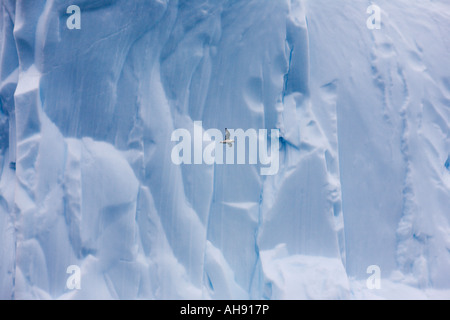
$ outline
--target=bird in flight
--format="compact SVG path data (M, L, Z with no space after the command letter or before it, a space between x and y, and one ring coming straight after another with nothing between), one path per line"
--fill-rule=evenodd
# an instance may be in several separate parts
M225 129L225 140L221 141L220 143L224 144L228 144L228 146L232 147L232 143L236 141L233 139L232 141L230 138L230 133L226 127Z

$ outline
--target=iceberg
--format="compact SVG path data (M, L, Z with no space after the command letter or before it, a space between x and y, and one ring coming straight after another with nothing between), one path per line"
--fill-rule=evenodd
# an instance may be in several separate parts
M286 0L83 0L39 1L3 0L0 4L0 299L450 299L450 36L450 4L444 0L430 2L376 1L368 8L368 1ZM226 128L280 133L270 145L258 142L259 152L275 147L279 170L262 176L263 162L174 163L172 133L183 129L192 136ZM206 142L193 143L191 156L201 155ZM220 145L224 152L237 146Z

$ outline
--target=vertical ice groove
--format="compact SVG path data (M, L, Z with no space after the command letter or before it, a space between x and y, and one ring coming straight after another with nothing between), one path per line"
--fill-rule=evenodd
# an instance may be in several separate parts
M289 79L289 73L291 68L292 60L292 55L294 50L294 46L290 47L290 45L286 38L286 49L289 51L288 68L284 76L284 81L282 97L282 103L284 103L285 95L286 97L288 83Z
M43 11L41 14L37 23L36 34L36 42L34 51L35 55L34 59L38 69L42 72L44 67L44 56L43 58L45 43L48 37L48 31L50 27L49 22L52 18L51 11L54 7L54 0L50 0L45 2L45 6Z
M414 189L412 177L411 151L409 146L411 131L408 116L408 110L410 106L409 98L409 94L407 94L404 103L400 110L400 114L402 123L402 132L401 148L404 164L405 162L404 182L402 192L403 199L402 204L402 216L398 227L397 234L399 238L398 251L398 263L405 272L411 272L411 266L416 258L417 258L414 253L408 252L408 242L414 241L413 237L414 229L414 217L417 213L417 209L415 201ZM401 73L402 77L402 80L406 89L406 93L408 93L406 81Z
M16 262L17 242L17 233L16 212L14 203L16 179L16 133L14 93L17 86L18 70L19 66L16 47L13 34L15 22L15 3L12 1L2 1L0 5L0 167L0 261L0 299L15 299Z

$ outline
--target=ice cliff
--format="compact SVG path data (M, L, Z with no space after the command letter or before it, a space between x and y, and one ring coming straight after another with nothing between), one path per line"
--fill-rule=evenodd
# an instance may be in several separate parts
M0 5L0 299L337 299L450 297L450 4L445 0L430 1L235 0L1 0ZM261 176L258 165L175 165L171 160L171 133L178 128L194 131L194 121L203 121L201 128L280 129L280 166L277 175ZM381 7L381 29L367 28L367 7L373 3ZM367 267L374 265L381 269L381 289L369 289ZM79 290L67 287L67 267L75 265L81 271ZM68 6L80 7L81 29L68 29Z

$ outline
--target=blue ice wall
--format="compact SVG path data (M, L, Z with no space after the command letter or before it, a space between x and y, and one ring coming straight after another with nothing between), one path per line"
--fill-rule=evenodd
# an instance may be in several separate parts
M429 3L379 0L381 29L368 29L367 1L287 0L143 0L49 1L2 0L0 10L0 299L288 299L415 298L450 297L450 173L448 168L450 145L450 39L450 5L442 0ZM261 175L261 164L174 164L171 157L175 143L170 138L175 129L186 129L193 135L210 129L279 130L279 170L273 175ZM373 264L381 268L382 288L373 291L366 286L367 268ZM80 29L68 29L69 5L80 7ZM80 270L80 287L70 286L70 265ZM191 157L202 152L201 145L193 143Z

